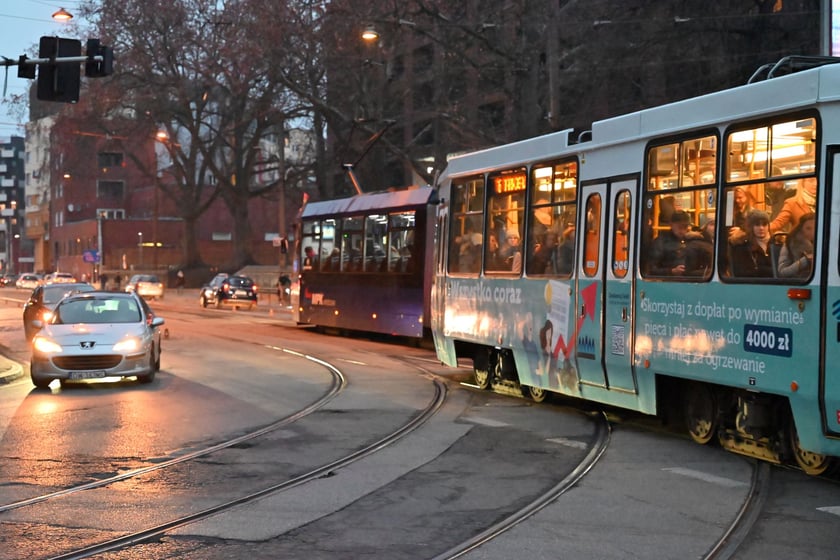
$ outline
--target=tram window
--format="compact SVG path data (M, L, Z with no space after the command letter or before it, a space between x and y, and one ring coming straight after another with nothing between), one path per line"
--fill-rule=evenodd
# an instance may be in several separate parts
M452 184L450 210L452 218L449 230L448 268L450 273L477 275L480 269L482 238L482 232L484 228L484 176L472 178Z
M385 247L387 243L387 235L388 215L383 215L375 214L365 217L365 239L362 270L366 272L379 272L386 269L385 264L386 258Z
M335 219L328 219L321 222L320 267L322 271L339 271L340 249L336 242L337 223Z
M613 245L612 266L613 274L618 278L625 278L629 269L629 244L628 239L631 213L631 196L629 191L626 190L619 193L616 199L616 205L613 220Z
M321 225L319 221L308 221L302 223L301 230L301 241L300 246L301 248L300 261L304 270L318 270L320 261Z
M727 162L727 184L724 189L724 212L725 251L721 251L721 271L724 278L770 279L779 278L806 280L811 275L813 263L813 236L816 206L819 194L816 172L815 146L817 131L816 118L803 118L731 132L726 138L729 155ZM792 250L800 253L795 267L791 267ZM789 235L794 235L796 241L786 242ZM807 223L800 227L803 218Z
M597 193L589 196L586 202L585 211L585 224L583 252L583 272L588 277L592 277L598 273L600 262L601 223L602 219L601 213L602 205L601 196Z
M414 272L416 263L415 230L415 211L391 214L389 227L387 257L387 268L388 272L401 273Z
M528 275L570 276L573 272L575 252L575 231L577 172L577 162L572 161L553 165L535 165L532 169L531 209L529 217L529 233L527 243L526 271ZM492 252L488 246L488 262ZM492 245L496 241L492 239L488 242Z
M527 176L525 169L518 169L497 174L490 177L491 190L488 203L488 221L487 232L488 240L485 253L485 271L492 273L504 272L518 274L522 272L522 244ZM498 252L492 249L494 242L498 243Z
M718 140L713 134L652 147L648 151L647 187L642 224L642 237L640 253L642 274L649 277L707 279L711 277L712 263L709 257L709 242L701 239L710 233L717 207L716 183Z
M732 131L727 138L726 178L728 182L745 182L787 175L801 175L815 173L817 127L815 117L780 122L772 125Z
M344 272L361 270L363 254L363 239L362 235L363 225L363 218L356 217L342 219L341 255L340 266L333 270L340 270Z

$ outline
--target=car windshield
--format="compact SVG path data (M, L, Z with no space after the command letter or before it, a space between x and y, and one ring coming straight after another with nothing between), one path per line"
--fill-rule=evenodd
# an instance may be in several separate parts
M88 285L82 284L77 286L48 286L43 288L43 303L48 304L58 303L65 295L76 292L84 292L93 291L95 287Z
M96 324L109 323L135 323L141 320L140 308L134 300L113 298L115 299L75 299L67 301L57 307L55 317L54 324L92 323Z
M253 281L249 278L241 277L231 277L226 280L232 287L245 288L251 287L253 285Z
M139 276L138 282L148 282L155 283L159 282L157 276L149 275Z

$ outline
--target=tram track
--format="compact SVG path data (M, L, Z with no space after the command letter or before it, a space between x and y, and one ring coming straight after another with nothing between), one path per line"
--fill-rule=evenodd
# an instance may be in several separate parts
M272 423L257 429L213 445L144 467L134 469L95 481L66 488L53 492L2 505L0 505L0 514L78 493L104 487L122 481L138 477L207 456L222 450L240 445L250 440L269 434L285 427L315 412L328 404L346 388L347 382L345 375L335 366L321 359L288 349L265 345L267 348L302 358L317 363L330 372L332 382L329 388L320 398L294 413Z
M88 558L96 555L130 548L160 537L171 531L281 492L287 491L323 477L332 476L334 472L372 455L398 442L422 426L438 412L445 401L447 393L446 383L427 374L434 385L434 397L406 422L377 440L346 455L282 482L277 483L191 514L178 517L152 527L136 531L116 538L50 557L55 560ZM340 377L339 387L343 389L347 382L343 374L335 367L314 357L297 354L323 364ZM272 424L275 429L302 417L299 413ZM213 450L202 450L202 455L237 444L226 442L225 446L214 446ZM320 403L323 398L306 409L310 413L327 403ZM66 495L68 491L45 497L31 503ZM104 486L116 481L116 477L108 481L99 481L94 487ZM132 476L140 476L141 472L132 472L122 476L119 480ZM256 436L236 438L236 443L255 438ZM274 347L273 349L294 353L290 350ZM261 430L262 434L270 432L267 427ZM331 399L336 395L337 391L330 391ZM93 485L85 485L89 490ZM28 503L15 506L22 507ZM153 469L142 469L147 472ZM155 467L167 466L162 464Z

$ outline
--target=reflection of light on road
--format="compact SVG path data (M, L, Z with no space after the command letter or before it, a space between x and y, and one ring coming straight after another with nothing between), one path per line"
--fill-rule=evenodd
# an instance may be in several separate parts
M35 405L35 412L38 414L51 414L57 411L58 407L56 402L51 400L43 400Z

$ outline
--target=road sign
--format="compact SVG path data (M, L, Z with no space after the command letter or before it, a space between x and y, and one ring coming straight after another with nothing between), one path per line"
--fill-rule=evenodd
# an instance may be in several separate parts
M84 250L82 256L84 261L82 262L95 264L100 262L100 256L98 251L94 250Z

